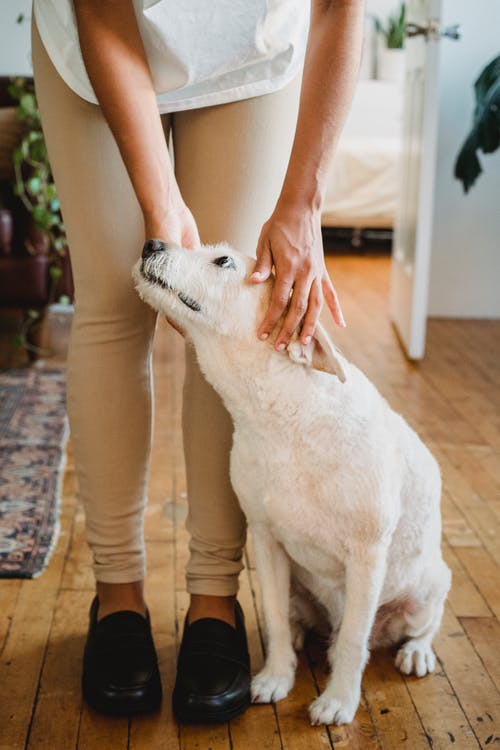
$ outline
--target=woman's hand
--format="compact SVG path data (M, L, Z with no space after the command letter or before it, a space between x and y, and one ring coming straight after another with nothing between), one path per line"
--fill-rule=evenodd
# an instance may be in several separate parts
M257 263L249 281L257 283L266 280L271 274L274 265L275 278L270 305L258 332L259 339L264 340L272 333L289 304L288 311L276 339L275 348L280 351L286 348L295 330L302 324L300 335L302 343L307 344L313 335L325 300L337 325L345 326L338 298L325 266L321 230L321 211L294 205L278 205L270 218L263 226L257 246Z
M172 197L169 201L169 205L157 215L148 216L144 217L146 239L160 239L166 242L185 248L193 250L200 246L200 239L196 223L191 212L184 202L178 188L174 186Z
M185 248L193 250L200 246L200 239L196 223L191 212L183 201L180 191L176 185L173 192L175 197L169 203L169 208L162 212L159 217L149 216L144 217L146 239L160 239L165 242ZM185 338L185 331L174 321L170 317L166 316L167 323Z

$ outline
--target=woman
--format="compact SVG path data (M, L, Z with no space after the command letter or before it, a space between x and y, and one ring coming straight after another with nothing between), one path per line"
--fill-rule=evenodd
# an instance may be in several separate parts
M68 410L80 497L85 508L87 538L93 553L97 593L92 603L83 671L83 695L96 709L110 713L133 713L158 707L161 687L143 588L145 570L143 526L152 424L151 346L157 317L135 294L129 272L145 240L155 238L189 247L223 240L258 258L251 280L257 284L276 270L271 302L257 333L263 341L277 329L276 349L283 350L296 330L306 343L315 328L324 298L337 324L344 325L334 289L324 266L320 219L328 166L351 100L360 57L363 16L362 0L312 0L310 11L304 0L191 0L187 2L126 0L34 0L33 53L35 84L46 141L69 240L75 283L75 314L67 370ZM243 616L236 599L246 525L228 479L231 422L216 394L203 379L191 352L187 349L183 412L183 427L189 501L190 559L187 568L187 588L191 598L181 645L174 696L175 715L184 720L226 720L242 712L249 704L249 665ZM171 135L175 165L171 161L166 140Z

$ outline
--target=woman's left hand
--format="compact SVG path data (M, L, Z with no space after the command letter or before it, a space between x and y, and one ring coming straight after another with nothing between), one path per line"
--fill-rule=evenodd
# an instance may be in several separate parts
M251 282L258 283L267 280L275 267L275 277L270 304L264 319L258 330L258 336L262 341L270 336L288 306L288 311L276 338L275 348L280 351L286 348L294 332L301 325L300 340L307 345L314 333L324 301L327 305L337 325L343 327L345 323L336 292L325 267L321 230L321 211L290 205L278 205L262 229L257 246L257 263L250 278Z

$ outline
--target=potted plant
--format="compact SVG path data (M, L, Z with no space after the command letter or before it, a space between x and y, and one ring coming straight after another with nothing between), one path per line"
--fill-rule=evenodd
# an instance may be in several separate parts
M48 332L55 327L69 331L68 318L72 313L71 299L73 290L66 235L42 130L33 82L25 78L13 78L8 88L9 94L17 103L17 115L22 124L21 139L13 150L14 180L14 191L31 218L31 224L25 236L24 245L28 254L35 254L35 247L47 253L49 262L49 285L47 307L43 316L35 309L29 309L24 327L18 337L18 344L33 349L27 335L28 329L44 321L46 330L41 336L46 355L53 347ZM56 348L61 351L60 337Z
M384 24L379 18L375 18L375 23L378 34L377 57L377 78L380 80L390 81L402 83L404 78L405 62L404 56L405 52L404 48L406 17L406 5L404 1L397 10L390 14Z

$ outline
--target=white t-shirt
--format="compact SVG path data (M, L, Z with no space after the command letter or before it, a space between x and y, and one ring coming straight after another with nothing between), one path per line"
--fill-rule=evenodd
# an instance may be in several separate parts
M298 72L303 62L309 23L309 2L305 0L134 0L135 11L151 71L160 113L172 112L228 102L269 93L285 86ZM65 82L81 97L93 103L98 102L86 72L80 49L72 0L34 0L35 19L44 45L54 65Z

